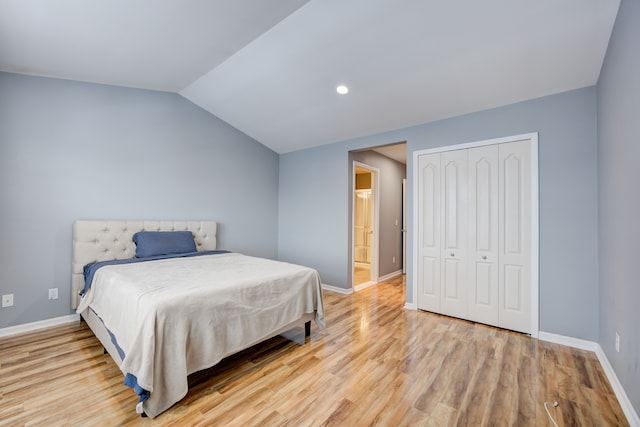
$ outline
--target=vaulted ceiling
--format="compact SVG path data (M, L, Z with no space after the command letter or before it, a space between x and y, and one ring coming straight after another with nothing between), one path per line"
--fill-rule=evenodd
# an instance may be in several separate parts
M597 82L620 0L275 0L0 0L0 71L29 74L178 93L277 152L282 153L414 125L592 85ZM347 95L338 95L334 89L341 83L351 88Z

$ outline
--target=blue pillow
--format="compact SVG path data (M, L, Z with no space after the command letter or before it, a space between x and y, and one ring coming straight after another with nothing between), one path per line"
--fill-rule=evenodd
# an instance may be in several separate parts
M190 231L176 231L164 232L160 231L156 232L143 231L133 234L133 240L136 245L136 258L141 258L160 255L182 254L197 251L193 235Z

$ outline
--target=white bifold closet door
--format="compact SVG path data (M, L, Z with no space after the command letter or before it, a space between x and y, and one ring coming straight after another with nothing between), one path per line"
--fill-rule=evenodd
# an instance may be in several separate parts
M441 231L441 261L440 265L441 275L441 313L457 317L466 317L467 309L467 194L467 150L456 150L441 153Z
M416 172L418 180L418 198L417 202L418 208L418 258L417 269L418 291L417 304L419 309L440 313L440 307L441 247L440 239L441 231L440 226L441 222L440 173L440 153L422 155L418 157L418 168Z
M421 155L418 160L418 308L523 332L531 332L530 233L531 222L529 140Z
M491 145L469 149L469 219L468 225L469 239L469 261L468 270L470 293L468 319L492 325L498 325L499 259L499 223L498 152L498 145Z
M499 224L499 305L498 309L499 319L498 326L527 333L531 332L531 201L531 169L529 140L507 143L499 145Z

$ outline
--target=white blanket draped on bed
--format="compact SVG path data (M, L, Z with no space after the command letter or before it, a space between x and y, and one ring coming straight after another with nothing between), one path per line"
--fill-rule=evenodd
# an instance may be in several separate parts
M118 343L125 353L121 370L136 376L140 386L152 393L143 406L145 412L153 418L187 395L188 390L187 375L215 365L224 357L260 340L307 313L315 313L315 323L324 328L323 302L319 276L316 271L305 267L232 253L187 258L171 259L102 267L96 273L91 287L78 307L78 313L90 306L117 338Z

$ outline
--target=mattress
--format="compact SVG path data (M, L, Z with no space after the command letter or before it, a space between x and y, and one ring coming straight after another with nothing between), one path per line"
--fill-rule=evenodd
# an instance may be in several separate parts
M321 287L318 273L311 268L234 253L224 253L190 258L172 258L129 264L104 266L96 271L89 289L81 300L77 311L92 309L117 340L125 355L120 368L126 374L134 376L141 388L150 391L150 397L141 404L141 409L151 417L158 415L186 395L188 390L187 375L213 366L227 355L239 351L272 335L286 325L311 314L319 327L325 327Z

